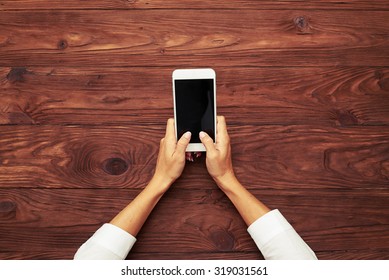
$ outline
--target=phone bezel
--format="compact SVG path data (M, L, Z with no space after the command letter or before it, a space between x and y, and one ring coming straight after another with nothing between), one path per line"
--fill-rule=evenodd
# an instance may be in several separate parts
M175 127L175 134L177 140L177 125L176 102L175 80L185 80L208 79L213 79L214 91L213 97L214 99L214 120L215 142L217 137L216 124L217 123L216 116L217 116L216 109L216 74L214 70L210 68L203 68L199 69L178 69L174 70L172 74L173 94L174 113ZM201 152L206 151L205 146L201 143L189 143L189 144L186 150L188 152Z

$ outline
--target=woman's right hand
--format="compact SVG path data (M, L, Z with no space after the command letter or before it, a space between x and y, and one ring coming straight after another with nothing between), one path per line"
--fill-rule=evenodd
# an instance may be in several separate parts
M199 136L201 141L206 149L206 164L208 172L220 187L223 182L227 180L227 181L235 178L232 164L231 155L230 139L227 131L226 122L224 116L217 116L217 136L216 143L213 143L213 139L205 132L200 132Z

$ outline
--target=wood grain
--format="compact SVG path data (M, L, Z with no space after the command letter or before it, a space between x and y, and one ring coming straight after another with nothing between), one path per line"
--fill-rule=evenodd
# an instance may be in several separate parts
M28 198L22 189L0 190L1 227L0 232L0 247L8 249L0 251L2 256L7 256L7 252L11 251L20 256L25 250L27 258L40 258L39 251L48 254L54 250L63 251L60 255L69 259L81 244L103 223L110 219L119 209L136 196L138 190L122 190L106 189L100 190L86 189L70 191L64 190L30 190ZM212 189L178 189L173 187L157 206L138 236L138 240L129 257L143 256L150 259L171 257L186 254L186 259L198 258L209 253L215 257L230 258L239 258L246 253L246 258L262 258L246 230L245 225L228 199L216 187ZM358 190L315 190L317 198L313 198L310 193L286 188L275 196L273 190L257 189L252 192L274 208L280 209L312 248L323 255L332 250L368 250L379 247L384 254L389 248L389 238L385 233L389 228L388 190L378 190L368 193ZM363 258L363 253L353 258ZM16 239L22 241L18 243L11 242ZM66 257L63 252L70 253Z
M132 253L128 255L128 260L183 260L222 260L226 259L249 260L253 260L261 258L257 250L256 252L209 252L199 253L189 252L179 253L171 252L165 253L153 252L152 254L148 253ZM18 252L4 251L0 251L0 259L5 260L46 260L65 260L72 259L75 253L74 248L71 248L51 249L39 250ZM371 255L376 256L376 259L382 259L383 254L379 252L374 255L374 251Z
M238 13L233 10L219 10L216 15L213 10L179 10L95 11L91 10L77 11L38 11L32 13L28 11L4 11L0 20L0 66L10 66L17 67L54 65L59 66L140 66L144 67L155 66L186 67L211 66L215 67L250 66L387 66L389 61L389 20L389 11L349 11L346 22L342 11L270 10L243 10Z
M123 127L105 126L6 126L1 128L0 147L0 183L3 188L116 188L140 188L145 186L153 173L160 139L164 136L165 123L158 125L135 125ZM237 175L248 188L255 189L259 187L280 188L288 187L304 189L321 188L356 189L386 189L389 184L389 131L384 127L369 127L333 128L314 126L271 126L231 125L229 129L232 143L234 165ZM203 158L194 164L188 163L181 182L183 187L192 188L201 188L214 185L207 173Z
M266 204L281 211L321 259L389 259L389 20L389 8L387 0L305 1L272 1L144 0L86 1L0 0L0 259L70 259L81 244L103 223L108 221L142 190L153 174L160 139L164 133L166 119L172 116L171 72L176 68L213 67L217 73L218 113L226 116L231 137L235 172L243 184ZM144 226L130 255L129 259L262 259L261 255L246 231L246 226L231 203L219 190L207 173L204 157L193 163L187 163L184 172L157 206Z
M255 1L245 0L223 1L191 0L187 1L171 0L118 0L114 1L110 0L91 0L87 1L77 0L66 0L68 1L54 0L50 1L50 5L46 0L2 0L0 3L0 10L38 10L55 8L56 9L113 9L117 10L122 9L181 9L189 10L196 9L229 9L240 10L245 9L254 10L277 9L281 10L296 9L320 9L353 10L389 10L387 1L383 0L368 1L364 0L328 1L313 0L305 1L300 0L290 1Z
M307 124L345 127L359 125L389 125L389 67L300 68L241 68L227 69L215 68L217 75L217 104L219 113L228 116L234 116L230 121L237 124L254 124L258 125L281 124ZM113 124L126 125L136 123L143 124L160 123L173 116L173 104L171 78L172 68L60 68L52 67L10 68L0 68L0 124L86 124L90 125ZM240 114L235 114L238 107Z

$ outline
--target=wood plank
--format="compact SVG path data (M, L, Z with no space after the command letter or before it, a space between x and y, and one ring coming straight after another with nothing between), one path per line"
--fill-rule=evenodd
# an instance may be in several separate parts
M64 190L30 190L28 198L22 189L0 189L1 220L0 239L1 255L11 257L11 252L22 259L24 253L30 258L49 257L54 250L63 251L58 255L70 259L76 250L100 225L108 220L139 192L138 190L123 190L109 189L101 190L87 189L70 191ZM333 250L338 258L350 258L349 250L359 253L352 258L374 257L370 250L380 250L386 253L389 249L389 238L386 233L389 229L389 191L376 189L373 193L362 190L341 190L331 189L323 190L312 188L310 192L285 188L282 192L268 189L253 190L254 194L272 207L280 209L290 222L313 249L330 258ZM215 254L215 258L236 258L246 254L249 259L257 253L257 258L262 258L246 230L246 226L228 199L216 187L212 190L195 188L182 190L172 188L162 199L144 226L132 251L133 255L148 258L173 258L180 254L186 254L186 258L198 258L206 253ZM30 235L33 228L34 234Z
M69 0L65 1L57 0L53 0L49 3L44 0L2 0L0 3L0 10L23 10L58 9L190 9L234 9L238 10L247 9L277 9L281 10L296 9L327 9L346 10L350 9L355 10L389 10L387 0L364 1L366 0L327 1L313 0L305 1L301 0L287 1L255 1L245 0L223 1L191 0L187 1L169 0L129 0L125 1L99 0L100 1L92 0L87 1L75 0Z
M262 257L258 251L254 252L215 252L193 253L186 252L182 253L169 252L165 253L155 252L151 253L137 253L131 252L126 259L133 260L214 260L251 260L262 259ZM3 250L0 251L0 258L3 260L36 260L61 260L73 258L74 252L74 248L61 248L60 250L54 249L47 249L44 251L31 251L15 252ZM315 253L320 260L387 260L389 255L389 250L371 249L362 250L327 251L316 251Z
M324 260L379 260L387 260L389 255L389 250L371 249L373 250L352 250L336 251L332 251L316 252L319 259Z
M215 252L193 253L188 252L182 253L177 253L171 252L163 253L153 252L152 254L148 253L134 253L132 252L127 259L132 260L205 260L225 260L223 259L232 260L236 259L239 260L251 260L260 259L261 257L259 252ZM4 260L61 260L72 259L75 253L73 248L61 248L60 250L52 249L47 249L44 251L28 251L20 252L0 251L0 258ZM377 257L376 259L381 259Z
M234 116L232 121L236 123L261 125L278 124L304 124L338 126L344 127L358 125L389 125L389 67L381 67L307 68L303 67L293 68L276 67L270 68L240 68L228 69L216 66L217 78L217 104L219 113L228 116ZM172 68L75 68L49 67L13 68L5 67L0 69L0 124L116 124L124 125L136 123L148 125L173 116L173 107L171 78Z
M3 189L18 188L143 188L152 177L160 139L164 136L165 122L158 124L118 126L2 126L0 140L0 184ZM311 189L313 185L317 188L358 189L387 189L389 182L389 133L387 126L336 128L313 126L258 126L232 123L229 127L232 144L234 165L237 176L248 188L253 189L265 187L275 189L292 188ZM194 163L188 163L182 177L176 185L180 188L211 188L215 185L207 173L203 158Z
M140 130L133 127L97 127L93 128L48 126L33 127L25 126L19 127L1 127L1 157L2 161L0 175L2 188L11 185L23 187L52 188L72 188L77 187L98 188L113 187L117 188L130 187L143 187L153 170L157 152L159 146L157 143L164 134L162 126L154 132L155 127L149 128L148 133L140 135L134 134ZM15 177L19 178L17 183L12 181Z
M77 66L81 65L97 67L120 66L143 66L195 67L202 66L226 67L237 66L379 66L387 66L389 61L389 24L387 11L348 11L345 19L345 11L267 10L263 11L243 10L238 13L232 10L219 10L216 17L213 10L178 10L62 11L30 11L3 11L0 20L0 66L10 67L43 66Z
M214 260L212 259L219 260L225 259L228 260L250 260L263 259L259 252L255 252L213 253L214 252L187 254L189 253L157 253L151 255L147 253L136 253L132 252L128 257L128 259L141 260L150 260L154 259L163 260L187 260L189 255L191 260ZM319 260L387 260L389 255L389 250L382 250L378 249L372 250L367 250L356 250L334 251L316 251L315 253Z
M55 190L51 191L41 190L30 190L27 198L24 192L19 190L8 190L4 193L1 189L2 205L12 204L16 207L3 206L2 216L6 216L2 219L2 226L0 230L1 248L14 251L16 255L19 251L43 251L54 248L59 250L71 248L75 251L101 223L110 219L122 207L140 191L124 190L120 191L112 190L104 190L96 192L95 190L85 190L70 192L66 190ZM162 210L155 209L157 213L163 210L164 214L159 215L160 226L149 231L150 236L145 240L152 241L144 252L153 252L152 246L157 240L153 240L158 231L165 236L163 243L168 239L173 240L179 236L180 240L176 239L172 244L181 243L179 252L185 249L184 243L191 244L185 251L197 250L202 251L217 250L217 246L224 246L223 242L217 239L219 231L223 234L227 234L221 228L228 226L234 232L246 235L245 241L253 242L247 236L246 229L242 220L233 218L230 213L224 213L220 227L212 225L206 226L204 223L204 234L197 232L196 225L198 219L202 217L206 210L211 208L201 204L201 199L206 193L197 191L194 199L190 193L186 201L195 199L197 206L193 213L188 209L181 211L181 215L177 215L178 220L171 221L171 227L165 224L166 219L171 219L165 211L170 211L174 208L176 213L183 205L183 193L166 204L161 204ZM185 230L196 231L193 236L187 238L179 233L167 233L179 225L181 219L185 219L179 231ZM26 234L30 235L32 226L34 230L34 235L26 239ZM170 208L170 203L180 203L177 207ZM215 218L221 218L221 210L220 208ZM170 251L169 245L165 243L165 251ZM144 246L137 246L134 250L138 250ZM197 242L203 240L202 245ZM12 240L21 240L16 243ZM207 234L211 239L207 240ZM237 242L238 246L242 243ZM4 246L6 241L8 245Z

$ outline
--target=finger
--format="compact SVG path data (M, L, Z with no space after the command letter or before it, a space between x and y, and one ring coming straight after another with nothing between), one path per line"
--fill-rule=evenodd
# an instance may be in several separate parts
M229 143L229 136L227 131L227 127L226 123L225 118L224 116L217 116L217 130L216 143L220 143L222 146Z
M174 153L176 146L175 128L174 125L174 119L170 118L169 118L167 122L166 131L164 139L164 144L166 148L166 150L170 155Z
M194 161L192 152L186 152L185 156L187 161L189 161L193 162Z
M170 139L172 138L175 139L175 125L174 120L173 118L169 118L167 122L165 137L165 138Z
M216 149L214 145L213 139L206 133L202 131L199 133L199 137L201 141L205 147L208 154L212 154L216 152Z
M187 131L189 132L184 133L182 137L181 137L177 143L175 151L175 153L181 154L185 154L185 151L190 141L191 137L191 132Z

